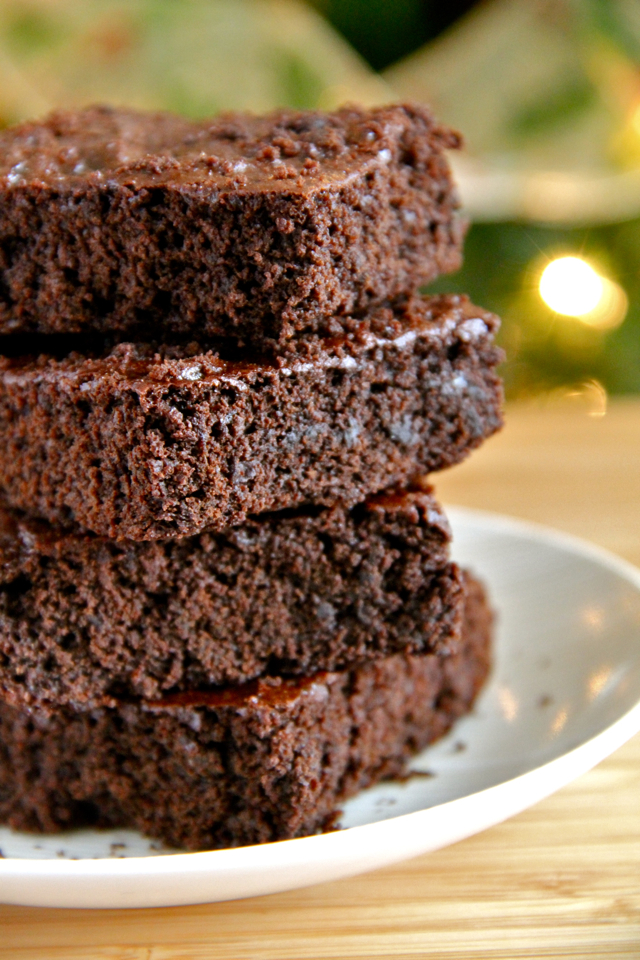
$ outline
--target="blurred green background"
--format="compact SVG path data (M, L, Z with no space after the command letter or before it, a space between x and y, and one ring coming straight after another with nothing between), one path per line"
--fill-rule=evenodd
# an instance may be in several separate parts
M348 100L370 104L406 98L432 103L439 117L464 132L468 151L452 159L465 208L472 220L463 270L440 280L430 289L462 291L503 317L502 341L509 356L504 371L509 396L517 397L546 392L584 393L601 405L608 394L640 392L640 0L450 0L446 3L423 0L61 0L1 0L0 5L0 126L38 115L56 106L101 101L177 110L198 117L224 109L265 110L278 105L329 108ZM565 256L579 257L587 274L557 273L555 298L541 295L541 277L546 266Z

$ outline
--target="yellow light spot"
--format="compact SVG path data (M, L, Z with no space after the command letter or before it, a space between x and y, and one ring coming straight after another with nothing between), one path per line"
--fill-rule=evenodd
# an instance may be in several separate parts
M610 280L603 278L603 292L599 303L594 309L578 318L581 322L598 330L609 330L617 328L624 320L628 310L628 298L621 286Z
M599 275L591 265L581 258L573 256L564 256L551 261L544 269L539 282L539 292L544 302L557 313L575 318L586 325L598 330L608 330L613 329L622 323L628 310L628 301L625 291L616 283Z
M603 281L593 268L579 257L565 256L554 260L546 266L540 279L539 289L542 298L552 310L558 313L578 317L590 312L598 305L603 293Z

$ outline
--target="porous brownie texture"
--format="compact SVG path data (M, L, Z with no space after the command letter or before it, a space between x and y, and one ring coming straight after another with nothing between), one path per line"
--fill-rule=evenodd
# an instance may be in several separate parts
M264 674L303 676L401 652L454 652L459 641L463 599L460 570L448 561L449 527L429 488L379 495L348 511L343 505L281 514L264 514L228 530L178 540L118 543L88 535L66 533L0 508L0 696L15 703L97 706L124 696L157 697L167 692L248 681Z
M192 344L191 348L125 343L95 355L73 353L63 356L0 357L0 486L12 506L61 525L75 523L105 537L140 540L185 537L209 528L221 529L244 522L248 515L312 504L358 503L371 494L458 462L501 425L501 384L494 370L502 355L493 342L498 319L457 294L427 298L417 297L400 306L379 308L344 336L333 340L307 338L290 344L286 355L259 362L232 362Z
M172 846L196 850L263 842L308 835L324 828L339 802L379 779L401 773L409 756L440 736L469 709L489 670L491 617L481 586L469 581L462 647L452 657L396 655L343 672L321 673L303 680L273 679L207 693L184 693L152 703L134 702L82 712L60 707L49 712L0 705L0 821L19 829L51 832L85 825L133 827Z
M459 268L464 229L444 150L459 146L460 136L436 123L428 110L420 106L394 105L371 110L349 107L332 114L279 112L266 117L231 115L195 122L174 116L95 107L76 112L62 112L0 132L0 332L126 331L131 337L160 337L160 327L175 334L226 338L236 343L274 350L296 331L336 334L342 330L341 316L365 311L373 304L411 292L443 272Z

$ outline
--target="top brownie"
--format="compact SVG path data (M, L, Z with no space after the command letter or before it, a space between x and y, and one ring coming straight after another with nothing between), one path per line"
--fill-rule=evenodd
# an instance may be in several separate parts
M236 345L274 351L297 332L339 335L342 316L364 312L371 306L404 294L459 266L464 229L444 149L459 147L460 136L436 123L429 111L419 106L395 105L369 110L349 107L330 114L282 111L265 117L231 114L196 122L168 114L94 107L75 112L56 112L42 121L25 123L0 133L0 332L66 333L119 331L131 336L173 337L187 334L226 339Z

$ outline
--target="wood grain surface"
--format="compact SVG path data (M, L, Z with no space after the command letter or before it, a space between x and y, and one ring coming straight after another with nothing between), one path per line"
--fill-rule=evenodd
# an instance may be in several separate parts
M0 957L18 960L179 960L306 960L310 958L446 958L450 960L510 960L520 958L640 958L640 736L636 738L590 773L514 819L454 846L364 876L260 899L182 908L132 911L69 911L0 906ZM484 508L539 521L591 539L640 565L640 401L613 402L604 416L592 416L588 404L559 402L508 409L508 427L463 465L437 478L438 493L445 502Z

